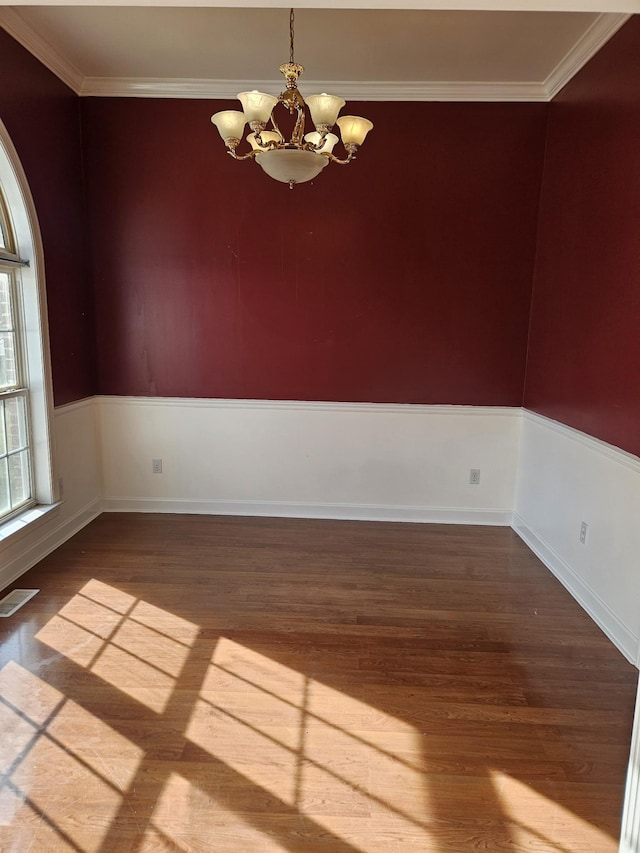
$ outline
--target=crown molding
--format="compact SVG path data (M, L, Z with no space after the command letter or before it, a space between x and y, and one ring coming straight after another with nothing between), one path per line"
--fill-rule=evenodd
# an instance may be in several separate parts
M562 89L623 25L632 16L628 14L618 14L602 13L565 56L545 81L544 86L547 101L551 101Z
M84 76L75 66L53 48L51 44L34 30L15 8L0 5L0 26L59 78L63 82L77 94L80 94Z
M437 83L425 81L305 81L304 89L323 91L328 87L340 92L345 99L353 101L387 101L426 102L435 101L468 102L549 102L622 26L631 15L627 13L602 13L544 81L503 82L447 81ZM234 100L240 90L257 89L278 92L282 87L282 80L259 81L173 78L86 77L28 24L16 8L0 5L0 26L4 29L77 94L82 96ZM633 0L640 6L640 0Z
M434 83L418 81L318 81L306 80L303 87L307 91L325 91L327 87L340 93L348 101L547 101L544 83L514 82L442 82ZM174 98L236 100L237 93L249 89L277 92L282 89L282 80L259 81L195 79L127 78L109 78L87 77L84 81L79 92L80 96L116 97Z

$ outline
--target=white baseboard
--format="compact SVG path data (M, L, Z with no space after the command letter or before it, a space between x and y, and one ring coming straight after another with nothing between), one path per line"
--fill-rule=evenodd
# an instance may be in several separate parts
M47 531L12 558L0 569L0 589L5 588L43 559L84 527L99 515L103 509L101 500L96 499L59 525L55 526L51 530L51 525L47 525Z
M366 505L331 503L315 503L268 501L139 499L111 496L103 501L103 510L109 512L129 512L197 514L307 518L342 520L430 523L511 526L512 512L508 509L447 508L383 505Z
M626 658L635 666L637 658L639 638L632 633L616 616L600 597L587 585L543 538L528 526L518 514L513 512L513 529L544 564L564 586Z

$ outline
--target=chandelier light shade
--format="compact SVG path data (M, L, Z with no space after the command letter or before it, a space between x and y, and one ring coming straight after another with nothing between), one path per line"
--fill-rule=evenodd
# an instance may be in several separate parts
M318 95L311 95L307 97L306 103L309 108L313 122L316 127L323 126L332 127L336 122L339 112L346 103L343 99L335 96L324 93Z
M322 153L326 155L331 153L336 144L339 142L338 136L332 133L327 133L324 139L324 144L322 147ZM304 138L306 141L319 148L323 138L319 132L315 131L306 134Z
M219 112L212 116L212 121L217 128L222 138L232 140L234 139L239 141L243 135L246 122L246 117L243 112L230 110Z
M362 146L367 134L373 127L372 122L364 118L353 116L344 116L336 120L341 132L343 142L345 146L349 145Z
M279 133L272 131L263 131L261 134L261 140L263 144L267 144L270 142L278 143L283 139ZM247 140L250 144L252 149L258 151L262 151L264 150L256 138L255 133L252 133L247 136Z
M256 91L239 93L237 97L240 101L242 105L246 122L250 124L255 123L266 124L269 120L274 107L278 102L278 98L274 96Z
M345 165L353 160L373 125L368 119L355 116L337 116L346 103L341 97L324 93L307 96L306 101L298 90L297 81L304 68L294 61L294 10L290 9L290 61L279 67L286 80L286 88L278 97L256 91L238 93L243 111L227 110L216 113L211 118L227 148L227 153L237 160L254 159L271 178L288 184L290 188L315 178L329 162ZM279 103L283 105L296 120L290 139L286 140L279 128L274 112ZM333 149L340 139L332 130L336 124L339 128L346 157L340 158L333 154ZM246 124L251 128L247 138L250 148L245 154L238 153L237 149L243 137ZM316 130L305 134L306 107Z

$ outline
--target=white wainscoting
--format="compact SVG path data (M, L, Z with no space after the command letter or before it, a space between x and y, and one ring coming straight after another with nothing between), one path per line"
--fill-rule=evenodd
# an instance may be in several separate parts
M639 665L640 608L638 593L640 538L640 459L555 422L518 408L100 397L61 407L55 410L57 473L63 479L63 502L31 524L0 540L0 587L5 587L103 510L231 514L509 525L515 529L631 661ZM481 469L480 486L469 484L470 468ZM163 474L152 474L151 459L162 459ZM587 543L579 543L580 522L588 523Z
M640 600L640 459L568 427L525 410L523 410L514 517L514 529L568 589L602 629L632 663L639 665ZM583 521L588 525L586 543L580 543L580 528Z
M98 399L104 482L104 507L109 510L285 516L510 525L512 513L521 409L478 407L113 397ZM470 468L481 469L480 485L470 485ZM162 474L152 474L152 459L162 459Z
M36 508L2 528L0 532L0 589L7 586L84 526L101 512L101 477L99 465L100 457L97 437L96 408L95 397L55 409L54 424L55 469L57 477L62 478L62 492L60 502L52 508L41 509Z

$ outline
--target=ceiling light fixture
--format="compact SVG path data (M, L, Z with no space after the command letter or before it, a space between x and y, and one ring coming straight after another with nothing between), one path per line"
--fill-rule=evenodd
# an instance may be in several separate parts
M305 69L294 61L294 10L290 9L290 60L279 68L286 78L286 89L277 97L256 91L242 92L238 96L244 111L224 110L213 115L210 120L217 128L231 156L237 160L254 159L268 175L277 180L289 184L291 190L295 184L312 180L330 162L345 165L354 159L368 132L374 125L366 118L354 116L337 117L345 101L339 97L325 93L307 96L306 103L297 87L298 77ZM286 141L277 124L274 114L277 104L283 104L296 119L291 138ZM347 154L345 159L338 158L332 153L339 137L331 132L335 123L339 127L343 145ZM246 123L252 131L246 138L252 149L245 154L238 154L236 150L242 138ZM316 131L305 134L305 102L309 109ZM265 129L270 120L272 129Z

